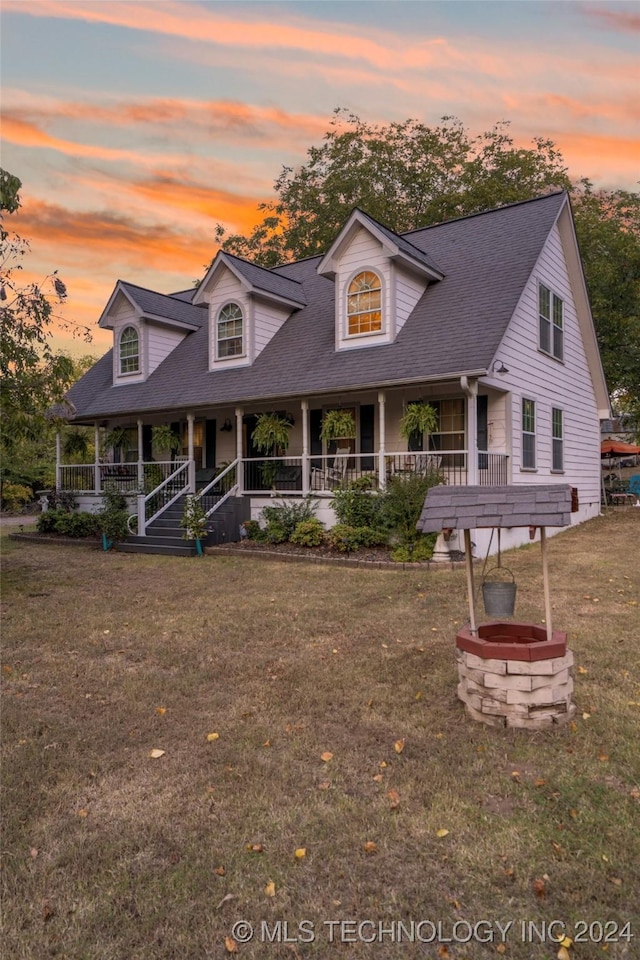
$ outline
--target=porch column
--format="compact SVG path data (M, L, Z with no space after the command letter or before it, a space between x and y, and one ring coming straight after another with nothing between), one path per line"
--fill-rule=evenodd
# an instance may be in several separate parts
M242 461L243 455L243 417L244 413L243 408L235 408L236 426L236 457L238 462L237 466L236 475L238 490L238 495L244 494L244 466Z
M98 423L96 422L94 426L94 489L97 495L101 493L100 457L100 428Z
M466 411L467 443L467 485L478 485L478 456L477 433L477 401L478 387L477 380L469 381L464 375L461 379L461 386L467 397Z
M386 474L385 451L385 414L386 394L381 391L378 395L379 431L378 471L378 478L379 488L383 491L386 487Z
M59 429L56 432L56 480L55 482L57 491L61 489L61 435Z
M302 399L301 403L302 421L302 494L304 498L309 495L310 466L309 453L309 421L308 414L309 408L308 401Z
M138 486L141 491L144 486L143 448L143 421L139 418L137 421L137 438L138 460L137 468L138 470Z
M188 468L188 480L189 490L191 494L195 494L196 490L194 451L193 435L194 415L192 414L187 414L188 438L188 459L189 463Z

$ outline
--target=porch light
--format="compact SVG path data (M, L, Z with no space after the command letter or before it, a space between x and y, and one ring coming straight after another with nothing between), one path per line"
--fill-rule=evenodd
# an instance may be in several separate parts
M232 425L230 418L226 418L223 424L220 428L221 432L231 432L233 428Z
M498 360L495 360L492 366L492 372L496 372L498 374L505 374L509 372L508 368L506 368L503 362ZM498 363L499 365L496 369L496 366Z

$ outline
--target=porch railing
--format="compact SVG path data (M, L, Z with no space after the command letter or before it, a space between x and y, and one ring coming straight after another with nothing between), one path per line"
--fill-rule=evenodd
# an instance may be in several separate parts
M187 460L182 463L152 491L146 495L140 494L137 498L137 536L146 536L146 527L150 524L183 495L189 491L189 477L191 462Z
M64 491L75 492L79 493L84 492L94 493L96 488L95 479L95 464L84 464L82 465L60 465L59 469L58 480L60 489Z
M71 465L60 465L59 470L59 486L61 490L77 493L99 493L108 486L126 494L133 494L143 490L148 491L154 489L171 475L183 462L182 458L180 461L161 461L110 463Z
M238 467L239 461L236 459L221 471L211 482L195 495L195 499L199 500L208 519L226 500L238 491Z

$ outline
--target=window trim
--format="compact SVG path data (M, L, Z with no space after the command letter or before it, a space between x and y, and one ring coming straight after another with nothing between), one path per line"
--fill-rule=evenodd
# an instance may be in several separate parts
M366 337L378 337L386 332L384 305L384 282L382 274L378 268L368 267L359 267L346 282L344 295L345 315L345 339L350 340ZM360 296L349 292L354 281L364 274L372 274L377 278L379 285L379 294L380 298L378 311L380 315L380 328L373 330L365 330L352 333L350 329L350 321L352 317L357 317L376 312L376 310L364 310L354 313L349 312L349 296Z
M521 400L521 470L530 472L537 470L536 429L536 419L537 415L536 406L536 401L530 398L522 397ZM533 437L532 445L534 449L527 451L525 448L525 437ZM532 429L525 429L525 423L532 417L533 420ZM531 412L525 412L525 404L532 404ZM525 458L529 456L532 453L532 463L525 463Z
M551 473L564 473L564 412L562 408L551 407L551 430L552 450ZM556 467L556 451L559 455L560 465ZM559 436L556 432L559 425Z
M118 334L118 377L127 377L140 375L142 371L141 331L134 323L127 323ZM128 331L132 331L135 335L137 347L136 353L129 356L123 357L122 352L122 344L124 336ZM123 361L136 358L137 364L135 369L123 370Z
M246 312L242 305L236 300L230 300L224 302L219 308L216 313L215 320L215 330L214 335L215 339L214 348L216 361L224 362L238 359L246 356ZM235 334L230 337L225 337L221 339L219 330L222 312L229 307L234 307L240 312L241 330L241 335ZM219 344L240 339L240 351L226 356L221 356ZM221 322L227 323L232 321L225 320ZM238 318L236 317L233 322L237 322Z
M564 364L564 299L557 294L552 288L542 281L538 281L538 349L547 356L559 362ZM548 311L548 316L543 311L543 290L548 294L548 303L546 307ZM548 340L548 347L544 344L543 340ZM559 306L559 316L555 311Z

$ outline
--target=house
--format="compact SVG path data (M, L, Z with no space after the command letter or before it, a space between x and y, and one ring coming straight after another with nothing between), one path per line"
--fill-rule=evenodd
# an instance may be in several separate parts
M113 331L113 348L70 390L74 424L95 426L96 463L89 465L58 464L58 485L94 500L109 481L135 496L138 539L151 533L159 512L186 492L205 489L205 503L214 516L224 498L240 502L245 516L257 516L273 491L293 497L311 494L318 499L320 518L331 523L331 498L335 485L366 473L381 488L395 472L437 467L445 483L492 485L561 482L577 488L579 506L571 520L580 523L600 510L600 420L611 412L567 194L562 192L398 235L356 208L325 255L266 269L220 251L198 287L166 295L119 280L100 319L100 326ZM252 443L257 414L281 410L293 423L286 455L275 459L266 482L265 459ZM437 413L437 429L428 437L402 438L399 427L406 405L417 400L429 401ZM320 438L324 411L351 409L357 426L356 435L336 450ZM168 424L179 437L178 455L157 448L153 428ZM118 427L129 443L100 459L103 442ZM502 544L517 543L523 532L514 530Z

